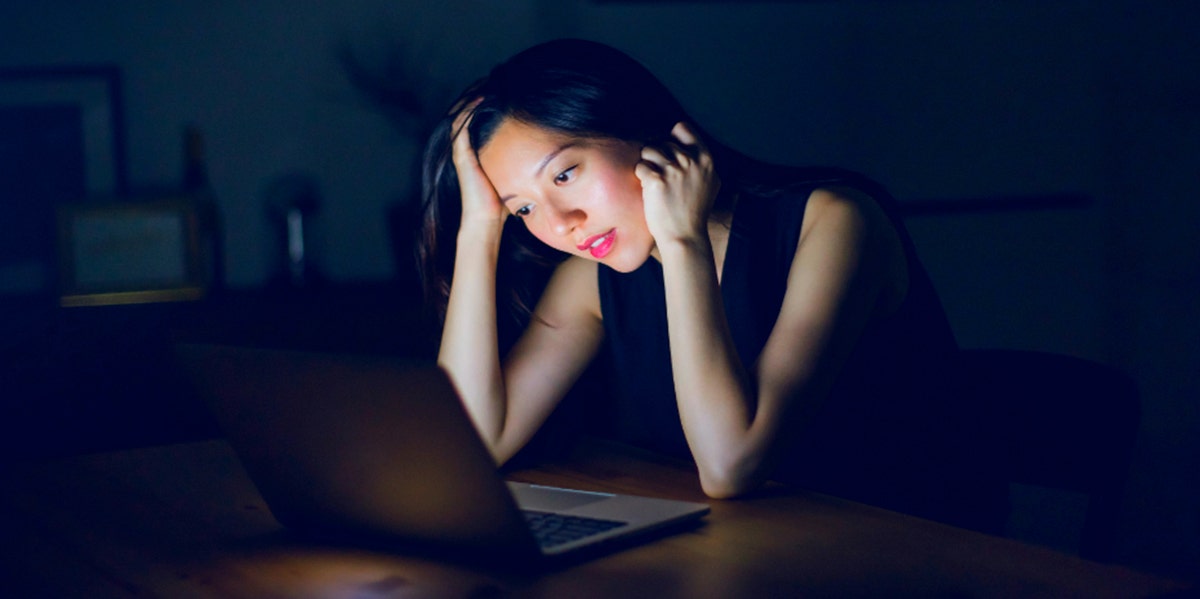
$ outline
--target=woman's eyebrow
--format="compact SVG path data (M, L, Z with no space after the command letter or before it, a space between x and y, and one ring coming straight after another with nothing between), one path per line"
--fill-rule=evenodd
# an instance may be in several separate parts
M549 163L557 156L564 151L575 146L579 145L577 142L571 141L564 143L556 148L544 157L538 164L534 174L535 177L539 177ZM515 198L517 194L510 194L500 197L500 203L506 203L510 200Z
M551 152L539 162L537 169L535 171L535 176L540 176L545 167L558 155L565 150L578 145L575 141L570 141L561 145Z

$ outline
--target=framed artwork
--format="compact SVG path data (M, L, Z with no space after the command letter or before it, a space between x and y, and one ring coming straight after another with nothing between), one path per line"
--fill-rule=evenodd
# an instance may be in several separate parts
M212 257L208 252L206 216L196 201L185 197L102 203L96 202L60 206L58 210L58 246L60 282L60 304L65 307L189 300L202 299L206 294Z
M53 292L55 279L55 207L97 196L115 196L127 192L122 98L119 69L108 66L0 69L0 295Z

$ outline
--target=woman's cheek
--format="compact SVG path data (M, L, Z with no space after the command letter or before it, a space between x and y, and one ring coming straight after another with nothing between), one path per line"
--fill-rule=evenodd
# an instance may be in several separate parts
M553 249L566 253L575 253L577 249L564 243L560 236L551 235L546 228L526 220L527 230L541 243Z

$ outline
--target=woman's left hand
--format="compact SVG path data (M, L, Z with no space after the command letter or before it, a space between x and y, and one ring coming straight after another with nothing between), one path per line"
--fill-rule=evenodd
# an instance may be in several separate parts
M707 241L709 212L720 186L709 151L687 125L680 121L672 130L672 139L660 146L646 146L641 153L641 159L634 171L641 182L645 216L650 232L658 245L674 242Z

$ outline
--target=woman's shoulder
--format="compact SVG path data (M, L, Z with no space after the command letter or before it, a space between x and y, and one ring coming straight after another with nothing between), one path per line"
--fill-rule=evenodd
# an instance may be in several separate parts
M809 194L806 201L806 213L801 233L802 238L815 228L824 227L834 227L844 234L854 233L863 238L892 234L894 227L884 211L870 194L855 187L830 185L815 188Z
M582 287L587 288L587 282L594 290L598 266L598 262L571 255L561 262L556 268L551 281L551 285L558 284L568 284L576 288Z
M566 317L576 317L583 313L599 318L601 314L598 281L598 263L571 255L557 266L543 293L537 309L538 316L551 322Z
M821 213L828 211L856 211L869 213L875 223L895 226L898 213L895 200L886 187L875 180L857 171L836 167L796 167L759 165L742 184L737 212L749 221L756 221L757 229L769 223L805 222L806 227ZM877 217L881 214L885 217L880 221Z

